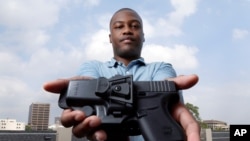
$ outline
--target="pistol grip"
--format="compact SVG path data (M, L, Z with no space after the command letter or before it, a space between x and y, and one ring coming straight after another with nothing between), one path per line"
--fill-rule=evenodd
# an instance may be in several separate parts
M173 118L171 115L171 107L179 101L179 97L178 93L155 93L149 92L151 93L145 93L142 95L138 96L137 110L137 114L140 128L145 141L184 141L185 137L183 129L180 126Z

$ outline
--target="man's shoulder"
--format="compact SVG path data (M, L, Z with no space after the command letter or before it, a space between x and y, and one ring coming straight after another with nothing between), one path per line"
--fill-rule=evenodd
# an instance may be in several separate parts
M172 67L172 64L171 63L163 62L159 62L161 61L157 62L154 62L146 63L146 66L151 67Z
M104 62L97 60L88 60L83 63L85 66L86 64L91 65L102 65L107 63L108 62Z
M81 66L83 68L91 68L100 69L109 68L110 66L114 66L111 64L113 63L109 61L103 62L105 61L95 60L89 60L84 62L83 62Z

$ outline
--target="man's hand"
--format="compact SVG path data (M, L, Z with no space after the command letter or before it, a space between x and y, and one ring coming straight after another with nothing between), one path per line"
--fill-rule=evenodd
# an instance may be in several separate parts
M65 127L69 127L73 126L73 127L72 131L75 136L80 137L86 136L90 139L95 140L102 141L107 139L107 136L105 132L106 131L100 130L93 132L94 129L98 127L101 123L101 120L96 116L94 116L86 117L85 113L81 111L76 111L78 110L73 111L69 109L63 111L61 118L61 122ZM173 116L176 120L178 122L181 124L185 131L187 136L187 141L200 141L200 129L199 125L188 110L183 104L179 103L174 107L173 114ZM54 93L59 93L66 89L68 85L70 80L83 79L92 79L88 77L72 77L74 78L66 79L61 79L53 81L47 83L43 86L46 91ZM198 81L198 76L196 75L190 75L186 76L179 76L175 78L167 79L175 82L178 89L186 89L190 88L195 85Z
M101 124L101 120L96 116L92 116L86 117L85 113L81 111L77 110L76 110L67 109L63 111L61 117L61 122L63 126L67 127L71 127L73 126L72 130L73 134L77 137L82 137L86 136L90 139L93 140L102 141L107 139L106 133L102 130L95 131L93 134L92 130L96 128ZM59 94L67 88L70 80L76 80L89 79L93 79L89 77L77 76L79 77L74 77L67 79L60 79L53 81L52 81L45 83L43 87L46 91Z
M187 108L181 103L179 103L174 107L172 116L176 119L176 121L180 123L185 131L187 137L187 141L200 141L200 127L198 123L194 118ZM190 88L195 85L198 81L198 76L196 75L190 75L186 76L179 76L175 78L167 79L175 82L178 89L181 90Z

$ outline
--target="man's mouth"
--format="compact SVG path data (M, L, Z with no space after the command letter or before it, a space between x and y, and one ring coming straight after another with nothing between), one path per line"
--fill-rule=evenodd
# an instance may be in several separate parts
M129 43L134 41L136 40L132 37L124 37L120 39L120 42Z

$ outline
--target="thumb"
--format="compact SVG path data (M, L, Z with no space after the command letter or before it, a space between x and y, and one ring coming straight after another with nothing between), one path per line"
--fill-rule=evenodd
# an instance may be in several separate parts
M181 90L183 89L187 89L192 87L193 86L198 82L199 78L196 74L191 74L193 75L181 75L174 78L170 78L166 80L174 81L176 85L177 88Z

